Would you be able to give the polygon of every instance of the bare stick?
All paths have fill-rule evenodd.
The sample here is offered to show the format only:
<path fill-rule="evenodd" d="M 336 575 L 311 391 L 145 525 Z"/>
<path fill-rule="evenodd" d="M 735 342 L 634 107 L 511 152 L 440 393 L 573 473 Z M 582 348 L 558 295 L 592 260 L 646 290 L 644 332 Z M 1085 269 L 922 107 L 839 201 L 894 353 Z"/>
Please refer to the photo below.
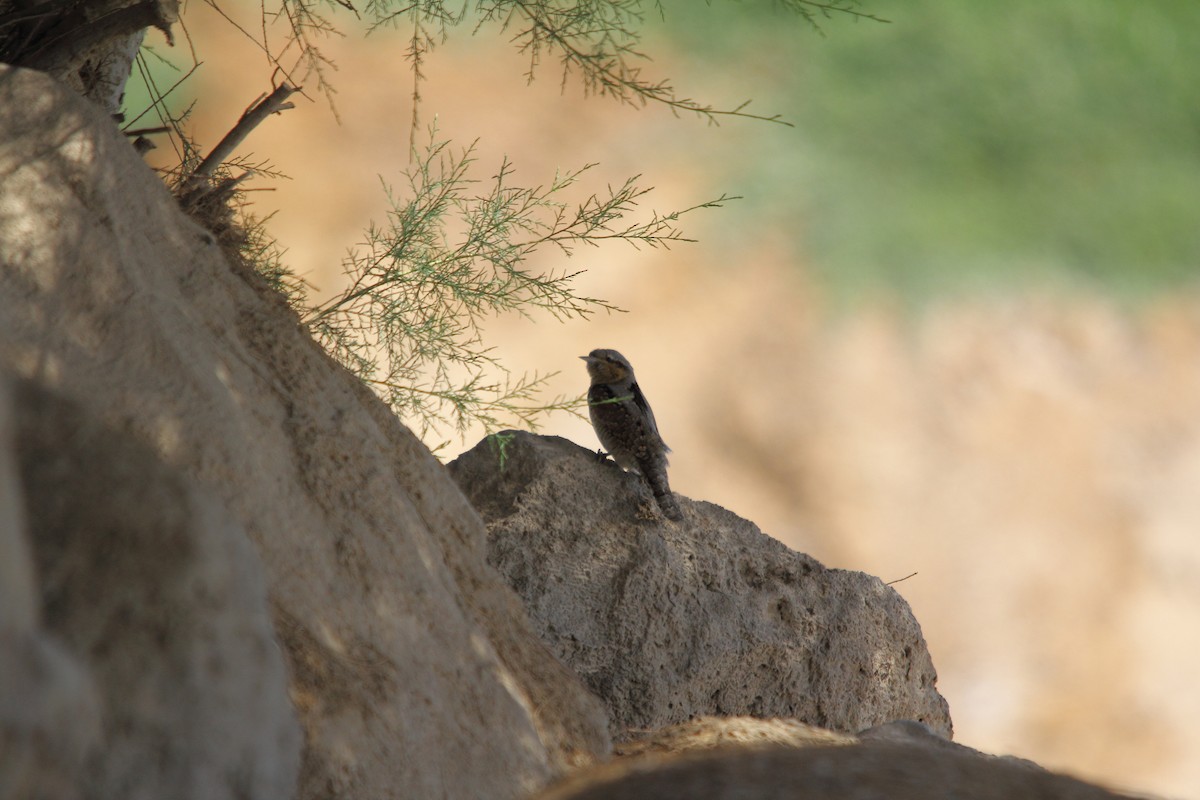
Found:
<path fill-rule="evenodd" d="M 885 586 L 886 585 L 890 586 L 897 583 L 904 581 L 917 575 L 917 571 L 905 576 L 905 577 L 890 581 L 886 582 Z"/>
<path fill-rule="evenodd" d="M 163 133 L 167 133 L 171 130 L 171 126 L 157 126 L 152 127 L 124 130 L 121 132 L 128 137 L 132 137 Z"/>
<path fill-rule="evenodd" d="M 278 86 L 268 95 L 257 100 L 244 112 L 239 120 L 192 173 L 191 180 L 208 177 L 223 163 L 251 132 L 270 115 L 295 107 L 286 100 L 302 87 L 294 87 L 285 81 Z"/>

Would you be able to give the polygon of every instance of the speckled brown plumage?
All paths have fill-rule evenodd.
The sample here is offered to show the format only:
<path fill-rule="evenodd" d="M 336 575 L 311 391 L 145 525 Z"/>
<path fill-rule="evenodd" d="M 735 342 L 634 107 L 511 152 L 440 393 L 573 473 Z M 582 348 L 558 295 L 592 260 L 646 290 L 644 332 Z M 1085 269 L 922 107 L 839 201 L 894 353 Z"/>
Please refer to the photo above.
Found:
<path fill-rule="evenodd" d="M 682 519 L 682 513 L 670 489 L 667 476 L 667 447 L 660 434 L 652 411 L 637 382 L 631 365 L 619 352 L 609 349 L 598 349 L 581 358 L 586 361 L 591 383 L 588 395 L 590 417 L 594 428 L 603 447 L 623 469 L 637 472 L 646 480 L 664 514 L 672 520 Z"/>

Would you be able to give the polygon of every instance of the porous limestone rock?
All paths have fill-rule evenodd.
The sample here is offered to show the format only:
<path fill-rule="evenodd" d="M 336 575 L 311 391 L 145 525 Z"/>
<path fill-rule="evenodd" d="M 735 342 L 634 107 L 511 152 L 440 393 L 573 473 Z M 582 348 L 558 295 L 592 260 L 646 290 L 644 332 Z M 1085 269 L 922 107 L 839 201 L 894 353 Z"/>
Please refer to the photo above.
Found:
<path fill-rule="evenodd" d="M 936 675 L 919 627 L 904 599 L 878 579 L 861 573 L 831 569 L 765 535 L 752 524 L 715 505 L 681 499 L 684 521 L 675 525 L 659 515 L 639 478 L 561 438 L 510 431 L 491 436 L 450 464 L 451 473 L 488 523 L 488 560 L 520 595 L 546 643 L 607 703 L 615 739 L 685 721 L 698 715 L 784 717 L 847 734 L 896 719 L 917 720 L 947 738 L 952 728 L 947 705 L 936 689 Z"/>

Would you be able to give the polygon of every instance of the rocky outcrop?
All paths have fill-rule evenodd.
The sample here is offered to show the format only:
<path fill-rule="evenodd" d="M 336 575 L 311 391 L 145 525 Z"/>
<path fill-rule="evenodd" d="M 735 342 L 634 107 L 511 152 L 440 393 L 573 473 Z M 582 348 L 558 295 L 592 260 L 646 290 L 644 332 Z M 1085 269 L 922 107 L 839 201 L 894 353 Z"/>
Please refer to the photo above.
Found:
<path fill-rule="evenodd" d="M 99 698 L 99 746 L 90 747 L 80 777 L 90 796 L 211 798 L 284 797 L 294 794 L 302 738 L 288 694 L 287 670 L 275 641 L 261 567 L 242 528 L 213 498 L 132 438 L 106 429 L 78 405 L 19 381 L 14 387 L 15 446 L 22 497 L 46 630 L 85 666 Z M 95 724 L 84 715 L 84 730 Z"/>
<path fill-rule="evenodd" d="M 0 78 L 0 218 L 0 366 L 52 392 L 54 414 L 79 419 L 80 433 L 45 431 L 36 459 L 23 462 L 50 495 L 30 484 L 19 491 L 38 516 L 2 540 L 35 554 L 21 567 L 3 566 L 0 596 L 21 595 L 60 636 L 67 655 L 96 685 L 105 727 L 84 748 L 83 763 L 111 765 L 113 783 L 85 784 L 93 797 L 204 796 L 281 797 L 293 781 L 299 797 L 516 797 L 609 750 L 600 704 L 538 642 L 513 595 L 484 563 L 484 527 L 434 457 L 358 380 L 334 364 L 302 331 L 294 314 L 253 275 L 230 265 L 207 233 L 192 223 L 101 112 L 40 73 L 3 68 Z M 300 766 L 278 715 L 281 672 L 272 663 L 263 608 L 268 608 L 289 672 L 288 696 L 304 733 Z M 115 736 L 112 726 L 161 732 L 160 752 L 140 749 L 146 738 Z M 224 734 L 239 706 L 262 719 L 239 733 Z M 27 639 L 40 634 L 31 610 L 9 627 Z M 48 701 L 36 724 L 53 729 L 56 707 Z M 70 761 L 51 746 L 44 762 Z M 18 430 L 47 418 L 18 419 Z M 34 543 L 33 531 L 56 533 Z M 184 776 L 212 776 L 197 785 Z"/>
<path fill-rule="evenodd" d="M 877 726 L 854 735 L 835 733 L 791 720 L 705 717 L 642 735 L 617 747 L 620 758 L 603 766 L 580 771 L 539 795 L 536 800 L 589 800 L 613 797 L 664 800 L 792 800 L 835 798 L 870 800 L 883 797 L 905 800 L 1043 798 L 1047 800 L 1115 800 L 1124 797 L 1097 786 L 1045 771 L 1029 760 L 994 756 L 945 740 L 920 723 L 905 719 Z"/>
<path fill-rule="evenodd" d="M 8 382 L 0 379 L 0 677 L 0 797 L 32 797 L 61 800 L 77 796 L 77 788 L 83 784 L 83 759 L 96 743 L 99 731 L 99 706 L 96 688 L 84 667 L 42 623 L 41 598 L 33 567 L 33 556 L 26 530 L 27 520 L 15 442 L 18 423 L 12 408 L 13 400 Z"/>
<path fill-rule="evenodd" d="M 611 463 L 599 463 L 593 453 L 560 438 L 505 431 L 486 440 L 450 465 L 452 475 L 488 523 L 488 559 L 521 597 L 544 641 L 606 702 L 616 738 L 685 721 L 699 715 L 785 717 L 847 734 L 897 719 L 918 720 L 948 738 L 952 726 L 946 702 L 936 691 L 936 675 L 919 627 L 903 598 L 876 578 L 861 573 L 829 569 L 760 532 L 754 525 L 714 505 L 681 499 L 685 519 L 676 525 L 659 516 L 640 481 Z"/>
<path fill-rule="evenodd" d="M 568 442 L 513 433 L 490 438 L 452 467 L 488 528 L 434 458 L 372 394 L 313 345 L 283 301 L 223 257 L 210 236 L 187 220 L 101 113 L 37 73 L 0 69 L 0 468 L 0 798 L 527 797 L 566 772 L 574 775 L 544 797 L 1112 797 L 1102 791 L 1009 759 L 988 758 L 946 741 L 951 724 L 918 626 L 900 596 L 870 576 L 825 568 L 716 506 L 681 499 L 683 522 L 665 521 L 640 482 Z M 631 758 L 593 768 L 610 751 L 609 720 Z M 791 719 L 691 719 L 712 714 Z"/>
<path fill-rule="evenodd" d="M 1066 776 L 1050 773 L 1018 762 L 981 756 L 963 748 L 931 746 L 918 741 L 867 741 L 851 745 L 787 747 L 774 744 L 755 747 L 731 747 L 693 751 L 680 756 L 622 759 L 595 770 L 580 773 L 539 795 L 537 800 L 599 800 L 617 797 L 630 800 L 874 800 L 951 800 L 958 797 L 976 800 L 1012 800 L 1016 798 L 1041 798 L 1045 800 L 1115 800 L 1122 796 Z"/>

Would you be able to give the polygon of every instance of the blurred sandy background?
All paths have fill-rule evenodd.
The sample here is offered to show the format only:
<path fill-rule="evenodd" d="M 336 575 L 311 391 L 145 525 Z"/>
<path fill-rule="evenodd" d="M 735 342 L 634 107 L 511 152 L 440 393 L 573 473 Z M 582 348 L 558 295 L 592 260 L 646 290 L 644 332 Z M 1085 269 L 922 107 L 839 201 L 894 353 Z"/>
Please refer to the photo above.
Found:
<path fill-rule="evenodd" d="M 947 215 L 973 198 L 947 197 L 944 215 L 905 230 L 879 210 L 904 204 L 903 166 L 878 172 L 878 191 L 856 196 L 827 168 L 849 154 L 819 152 L 806 130 L 731 120 L 716 128 L 653 108 L 638 111 L 561 86 L 553 63 L 527 88 L 526 61 L 496 36 L 459 33 L 428 59 L 421 115 L 463 146 L 480 136 L 477 178 L 488 179 L 505 153 L 515 163 L 517 185 L 545 184 L 557 171 L 595 162 L 593 190 L 639 172 L 656 188 L 644 209 L 672 210 L 728 192 L 748 198 L 726 210 L 702 211 L 684 219 L 683 230 L 701 241 L 664 252 L 618 246 L 583 251 L 568 266 L 588 269 L 578 287 L 628 310 L 582 322 L 498 318 L 488 326 L 489 338 L 514 372 L 562 370 L 551 392 L 580 393 L 587 380 L 578 356 L 595 347 L 615 347 L 630 357 L 674 453 L 671 480 L 677 492 L 729 508 L 831 566 L 866 571 L 897 583 L 923 627 L 961 742 L 989 751 L 1014 753 L 1085 778 L 1172 797 L 1200 796 L 1200 293 L 1177 279 L 1132 296 L 1055 274 L 1029 277 L 1032 262 L 1056 257 L 1052 249 L 1007 256 L 1022 280 L 955 280 L 938 292 L 939 272 L 918 270 L 879 291 L 857 291 L 872 278 L 845 266 L 853 292 L 827 275 L 856 259 L 886 259 L 889 234 L 901 261 L 905 235 L 970 224 Z M 247 147 L 292 177 L 254 197 L 297 270 L 326 294 L 338 289 L 341 258 L 371 218 L 382 223 L 385 204 L 377 175 L 400 188 L 408 150 L 412 81 L 394 35 L 350 36 L 321 45 L 335 62 L 339 126 L 320 97 L 262 125 Z M 268 84 L 269 68 L 210 8 L 194 2 L 184 18 L 205 64 L 192 80 L 200 98 L 191 131 L 207 149 Z M 774 78 L 769 47 L 705 75 L 695 39 L 653 44 L 655 74 L 672 76 L 684 95 L 732 106 Z M 547 420 L 544 431 L 597 447 L 588 424 L 564 415 Z M 797 48 L 827 48 L 841 36 L 871 35 L 833 21 L 823 38 L 798 29 Z M 476 431 L 442 452 L 447 459 L 479 439 Z M 1115 196 L 1113 225 L 1137 198 Z M 904 32 L 902 3 L 882 12 Z M 969 253 L 968 240 L 953 239 L 944 252 Z M 1174 178 L 1200 182 L 1192 161 Z M 547 252 L 546 268 L 564 267 L 558 254 Z M 895 131 L 868 131 L 886 145 Z M 759 98 L 759 112 L 784 111 Z M 1199 248 L 1182 268 L 1195 273 Z"/>

